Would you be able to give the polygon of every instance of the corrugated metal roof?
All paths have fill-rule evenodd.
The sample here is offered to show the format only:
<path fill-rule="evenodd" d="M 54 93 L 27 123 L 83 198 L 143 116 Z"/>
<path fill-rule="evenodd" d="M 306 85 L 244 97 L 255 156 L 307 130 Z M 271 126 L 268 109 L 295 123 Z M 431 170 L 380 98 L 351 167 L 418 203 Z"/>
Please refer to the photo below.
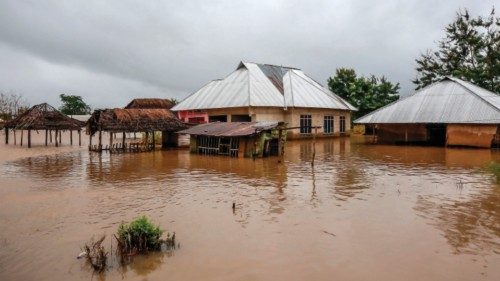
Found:
<path fill-rule="evenodd" d="M 278 122 L 215 122 L 211 123 L 201 124 L 182 131 L 178 132 L 179 134 L 200 135 L 207 136 L 228 137 L 247 136 L 255 134 L 259 132 L 272 129 L 278 127 Z"/>
<path fill-rule="evenodd" d="M 500 96 L 494 93 L 454 77 L 445 77 L 440 81 L 430 85 L 422 89 L 407 97 L 392 103 L 354 121 L 354 123 L 364 124 L 387 123 L 457 123 L 480 124 L 496 124 L 500 123 Z"/>
<path fill-rule="evenodd" d="M 309 77 L 300 70 L 295 68 L 245 62 L 241 62 L 236 70 L 224 79 L 212 81 L 188 97 L 171 109 L 176 111 L 237 107 L 295 107 L 325 108 L 347 110 L 355 110 L 357 109 Z"/>

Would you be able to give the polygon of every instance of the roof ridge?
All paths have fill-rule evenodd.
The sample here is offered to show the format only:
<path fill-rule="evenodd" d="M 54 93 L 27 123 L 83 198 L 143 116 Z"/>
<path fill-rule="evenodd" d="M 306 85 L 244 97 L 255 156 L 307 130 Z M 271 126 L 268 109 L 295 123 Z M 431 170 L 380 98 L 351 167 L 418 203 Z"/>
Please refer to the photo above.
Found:
<path fill-rule="evenodd" d="M 488 90 L 478 86 L 474 84 L 467 81 L 462 80 L 458 78 L 447 76 L 446 75 L 445 80 L 446 78 L 458 84 L 469 92 L 480 98 L 480 99 L 488 104 L 498 111 L 500 111 L 500 109 L 482 96 L 475 92 L 476 91 L 471 90 L 467 84 L 468 83 L 485 90 L 488 91 Z M 496 94 L 492 92 L 491 91 L 492 95 L 496 95 Z"/>

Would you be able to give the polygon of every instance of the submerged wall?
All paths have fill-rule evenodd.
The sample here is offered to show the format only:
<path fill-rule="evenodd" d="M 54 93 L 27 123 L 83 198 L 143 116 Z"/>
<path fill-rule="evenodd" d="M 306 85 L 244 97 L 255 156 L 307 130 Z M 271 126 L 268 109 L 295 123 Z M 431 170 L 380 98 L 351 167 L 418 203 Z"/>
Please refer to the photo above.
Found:
<path fill-rule="evenodd" d="M 492 144 L 494 138 L 497 132 L 498 125 L 495 124 L 491 125 L 475 125 L 453 124 L 449 124 L 447 127 L 447 145 L 454 146 L 466 146 L 477 147 L 490 148 Z"/>
<path fill-rule="evenodd" d="M 385 143 L 392 144 L 397 143 L 414 142 L 426 142 L 428 138 L 427 133 L 427 129 L 425 124 L 377 124 L 377 143 Z"/>

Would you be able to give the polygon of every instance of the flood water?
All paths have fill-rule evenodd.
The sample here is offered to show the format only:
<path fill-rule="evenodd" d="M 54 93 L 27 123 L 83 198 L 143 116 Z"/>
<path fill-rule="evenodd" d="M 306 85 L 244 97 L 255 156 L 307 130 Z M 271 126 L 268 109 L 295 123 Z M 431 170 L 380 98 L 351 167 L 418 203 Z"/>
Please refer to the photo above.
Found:
<path fill-rule="evenodd" d="M 254 160 L 192 155 L 186 150 L 157 151 L 152 153 L 124 154 L 90 153 L 84 148 L 64 146 L 59 148 L 36 146 L 30 149 L 4 145 L 0 133 L 0 280 L 344 280 L 500 280 L 500 186 L 485 166 L 492 161 L 500 162 L 500 153 L 488 150 L 368 145 L 362 143 L 362 138 L 317 140 L 315 166 L 311 167 L 312 143 L 305 141 L 291 141 L 287 143 L 284 163 L 279 164 L 276 158 Z M 140 215 L 147 215 L 169 232 L 175 231 L 181 247 L 170 255 L 160 254 L 139 257 L 126 267 L 114 266 L 101 275 L 93 275 L 83 260 L 76 259 L 82 245 L 93 235 L 107 234 L 106 247 L 121 221 L 128 221 Z M 233 201 L 237 205 L 234 214 L 231 206 Z"/>

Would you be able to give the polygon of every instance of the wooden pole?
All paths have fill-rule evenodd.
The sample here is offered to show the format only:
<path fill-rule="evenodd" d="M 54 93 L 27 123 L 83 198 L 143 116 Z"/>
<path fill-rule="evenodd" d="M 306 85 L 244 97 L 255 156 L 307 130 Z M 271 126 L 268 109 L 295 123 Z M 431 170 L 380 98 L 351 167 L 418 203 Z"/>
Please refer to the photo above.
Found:
<path fill-rule="evenodd" d="M 98 151 L 101 152 L 102 150 L 102 130 L 99 130 L 99 134 L 98 143 L 99 141 L 98 146 Z"/>
<path fill-rule="evenodd" d="M 70 145 L 73 145 L 73 134 L 71 129 L 70 132 Z"/>
<path fill-rule="evenodd" d="M 152 149 L 154 150 L 156 145 L 155 138 L 155 133 L 153 130 L 152 135 Z"/>
<path fill-rule="evenodd" d="M 81 130 L 78 130 L 79 140 L 79 146 L 81 146 Z"/>
<path fill-rule="evenodd" d="M 31 148 L 31 131 L 32 130 L 28 129 L 28 148 Z"/>
<path fill-rule="evenodd" d="M 45 133 L 45 146 L 49 145 L 48 144 L 48 131 L 46 128 Z"/>
<path fill-rule="evenodd" d="M 20 145 L 23 146 L 23 131 L 21 128 L 21 136 Z"/>
<path fill-rule="evenodd" d="M 54 137 L 55 146 L 58 147 L 58 131 L 56 128 L 55 132 Z"/>
<path fill-rule="evenodd" d="M 53 141 L 52 136 L 52 130 L 49 130 L 50 139 L 50 143 L 54 142 Z"/>
<path fill-rule="evenodd" d="M 9 132 L 8 128 L 5 128 L 5 144 L 9 144 Z"/>
<path fill-rule="evenodd" d="M 316 151 L 315 147 L 316 143 L 317 127 L 313 128 L 315 129 L 313 136 L 313 149 L 312 160 L 311 165 L 314 166 L 315 157 Z"/>
<path fill-rule="evenodd" d="M 109 150 L 111 151 L 112 146 L 113 144 L 113 137 L 114 133 L 110 132 L 109 135 Z"/>
<path fill-rule="evenodd" d="M 63 131 L 59 130 L 59 144 L 61 144 L 62 140 L 62 132 Z"/>
<path fill-rule="evenodd" d="M 126 134 L 124 131 L 122 134 L 122 149 L 125 150 L 125 146 Z"/>
<path fill-rule="evenodd" d="M 89 137 L 89 152 L 92 148 L 92 135 L 90 132 Z"/>
<path fill-rule="evenodd" d="M 14 141 L 14 145 L 17 145 L 16 132 L 15 128 L 14 130 L 13 128 Z"/>

